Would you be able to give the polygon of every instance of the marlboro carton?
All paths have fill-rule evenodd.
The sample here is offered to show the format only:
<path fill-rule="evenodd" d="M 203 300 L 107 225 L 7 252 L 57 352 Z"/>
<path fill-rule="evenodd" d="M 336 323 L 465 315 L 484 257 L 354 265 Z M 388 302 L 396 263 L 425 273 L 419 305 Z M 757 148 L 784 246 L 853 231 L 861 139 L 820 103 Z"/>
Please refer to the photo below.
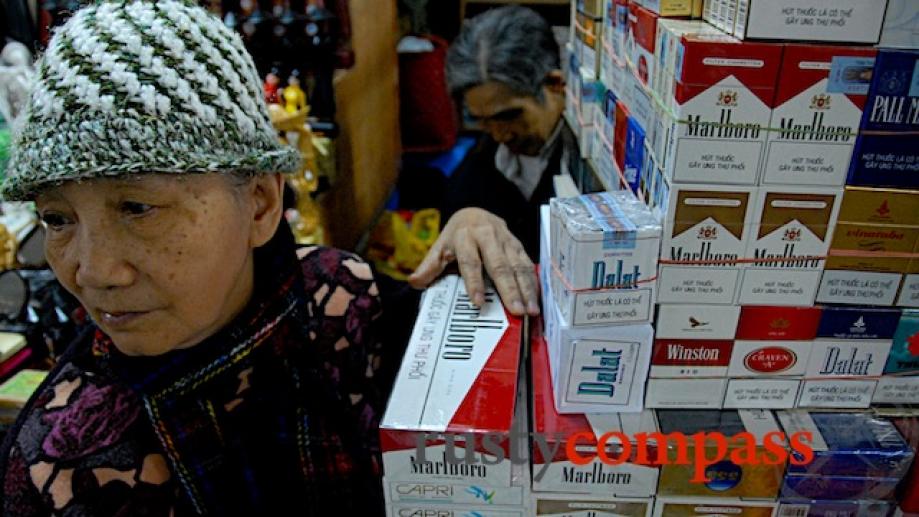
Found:
<path fill-rule="evenodd" d="M 730 0 L 731 12 L 726 25 L 733 26 L 733 34 L 739 38 L 850 43 L 875 44 L 878 40 L 886 6 L 888 0 Z"/>
<path fill-rule="evenodd" d="M 532 444 L 533 464 L 533 491 L 541 492 L 587 493 L 609 497 L 614 496 L 645 497 L 653 496 L 656 492 L 659 468 L 628 462 L 613 466 L 604 464 L 597 455 L 598 440 L 607 432 L 620 432 L 631 437 L 640 432 L 654 433 L 658 430 L 654 413 L 649 410 L 638 413 L 606 414 L 559 414 L 555 408 L 547 345 L 539 330 L 534 330 L 532 339 L 533 427 L 537 440 Z M 573 437 L 577 432 L 593 438 L 577 441 L 577 449 L 584 457 L 592 457 L 591 461 L 583 466 L 573 463 L 567 455 L 567 437 Z M 604 449 L 618 457 L 621 450 L 621 443 L 610 441 Z M 646 452 L 647 457 L 655 457 L 657 449 Z"/>
<path fill-rule="evenodd" d="M 667 97 L 675 119 L 668 154 L 673 159 L 667 163 L 667 172 L 675 182 L 755 185 L 759 178 L 782 53 L 781 45 L 742 42 L 726 35 L 685 34 L 681 38 L 673 75 L 674 92 Z"/>
<path fill-rule="evenodd" d="M 724 409 L 787 409 L 795 406 L 801 381 L 795 378 L 771 378 L 767 379 L 729 379 L 724 404 Z"/>
<path fill-rule="evenodd" d="M 737 465 L 730 460 L 730 451 L 735 447 L 729 439 L 728 456 L 724 460 L 706 468 L 707 483 L 691 482 L 696 464 L 685 465 L 667 464 L 662 467 L 658 492 L 662 496 L 738 497 L 771 499 L 777 495 L 784 470 L 784 464 L 775 465 L 755 464 Z M 688 436 L 701 432 L 710 433 L 721 433 L 728 438 L 743 432 L 749 433 L 756 439 L 757 449 L 761 448 L 767 433 L 780 431 L 772 412 L 761 410 L 712 411 L 685 410 L 657 410 L 662 434 L 680 432 Z M 689 458 L 695 458 L 698 452 L 694 450 L 694 442 L 690 442 Z M 716 450 L 706 450 L 706 457 L 715 457 Z M 713 442 L 705 448 L 716 448 Z M 675 455 L 676 451 L 671 447 L 670 453 Z"/>
<path fill-rule="evenodd" d="M 655 504 L 654 517 L 707 517 L 713 515 L 729 515 L 737 517 L 772 517 L 777 503 L 765 501 L 756 501 L 742 500 L 738 498 L 692 497 L 687 498 L 679 497 L 658 497 Z"/>
<path fill-rule="evenodd" d="M 866 100 L 876 50 L 871 48 L 804 45 L 787 45 L 785 49 L 771 122 L 772 131 L 768 133 L 764 171 L 762 184 L 784 184 L 841 186 L 845 183 L 852 152 Z"/>
<path fill-rule="evenodd" d="M 550 282 L 565 324 L 571 326 L 649 323 L 653 316 L 656 265 L 660 234 L 660 226 L 647 207 L 641 203 L 629 192 L 619 191 L 584 195 L 574 198 L 551 200 L 551 233 L 554 270 Z"/>
<path fill-rule="evenodd" d="M 650 517 L 653 506 L 653 498 L 613 498 L 606 496 L 602 496 L 583 494 L 544 494 L 536 493 L 534 497 L 534 510 L 536 516 L 555 517 L 589 517 L 593 516 L 640 517 Z"/>
<path fill-rule="evenodd" d="M 654 75 L 655 57 L 655 49 L 658 15 L 650 10 L 646 9 L 635 3 L 631 3 L 629 17 L 630 24 L 627 39 L 627 47 L 630 51 L 628 58 L 631 66 L 643 85 L 649 86 Z"/>
<path fill-rule="evenodd" d="M 915 71 L 919 65 L 919 50 L 902 50 L 882 49 L 878 51 L 861 128 L 861 133 L 856 143 L 848 179 L 848 184 L 866 186 L 884 186 L 919 189 L 919 150 L 915 144 L 916 133 L 919 129 L 919 85 Z"/>
<path fill-rule="evenodd" d="M 739 298 L 741 304 L 801 305 L 812 305 L 818 289 L 827 252 L 829 248 L 838 213 L 842 192 L 841 188 L 797 187 L 762 187 L 759 191 L 753 229 L 746 255 L 755 261 L 745 265 Z"/>
<path fill-rule="evenodd" d="M 732 187 L 673 185 L 665 223 L 661 254 L 662 258 L 658 282 L 658 300 L 662 303 L 679 303 L 733 305 L 742 269 L 736 261 L 745 256 L 754 200 L 752 188 Z"/>
<path fill-rule="evenodd" d="M 654 67 L 655 73 L 655 80 L 651 82 L 653 89 L 661 98 L 665 98 L 672 93 L 674 85 L 673 81 L 674 71 L 678 57 L 677 50 L 681 43 L 682 36 L 686 34 L 702 33 L 707 34 L 717 34 L 717 29 L 704 22 L 695 20 L 658 19 L 655 47 L 656 63 Z"/>
<path fill-rule="evenodd" d="M 684 339 L 731 340 L 735 338 L 741 308 L 737 306 L 674 305 L 660 304 L 658 308 L 655 330 L 657 339 L 667 338 Z"/>
<path fill-rule="evenodd" d="M 723 402 L 728 379 L 724 377 L 720 378 L 652 378 L 648 379 L 645 403 L 646 407 L 660 409 L 688 408 L 695 409 L 719 409 L 723 406 Z"/>
<path fill-rule="evenodd" d="M 822 307 L 780 307 L 758 306 L 744 306 L 741 310 L 736 339 L 744 340 L 803 341 L 813 340 L 816 336 L 822 313 Z"/>
<path fill-rule="evenodd" d="M 813 500 L 805 502 L 782 502 L 779 506 L 777 517 L 888 517 L 893 515 L 897 508 L 896 504 L 888 501 L 817 501 Z"/>
<path fill-rule="evenodd" d="M 447 276 L 425 291 L 417 320 L 380 427 L 385 476 L 392 482 L 470 482 L 502 487 L 511 486 L 512 471 L 508 440 L 499 440 L 506 454 L 503 460 L 476 443 L 475 463 L 458 465 L 448 462 L 445 440 L 463 445 L 468 439 L 481 440 L 482 435 L 509 436 L 513 421 L 521 340 L 521 321 L 506 314 L 494 290 L 487 290 L 485 304 L 480 308 L 473 307 L 460 276 Z M 420 444 L 424 444 L 425 462 L 416 457 Z M 462 445 L 455 445 L 459 455 L 463 454 Z M 490 411 L 484 412 L 479 409 L 487 405 Z"/>

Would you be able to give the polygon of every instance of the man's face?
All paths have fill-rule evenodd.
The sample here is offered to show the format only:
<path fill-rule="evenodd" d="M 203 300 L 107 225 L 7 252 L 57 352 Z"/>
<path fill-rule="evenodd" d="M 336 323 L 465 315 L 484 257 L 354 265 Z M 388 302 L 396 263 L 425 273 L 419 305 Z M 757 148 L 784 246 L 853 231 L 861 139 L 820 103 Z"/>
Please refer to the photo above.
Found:
<path fill-rule="evenodd" d="M 504 144 L 515 154 L 528 155 L 538 155 L 559 121 L 564 104 L 563 86 L 543 87 L 543 101 L 529 95 L 520 95 L 502 83 L 491 81 L 469 89 L 465 92 L 464 101 L 469 115 L 479 123 L 482 129 L 490 134 L 498 142 Z"/>

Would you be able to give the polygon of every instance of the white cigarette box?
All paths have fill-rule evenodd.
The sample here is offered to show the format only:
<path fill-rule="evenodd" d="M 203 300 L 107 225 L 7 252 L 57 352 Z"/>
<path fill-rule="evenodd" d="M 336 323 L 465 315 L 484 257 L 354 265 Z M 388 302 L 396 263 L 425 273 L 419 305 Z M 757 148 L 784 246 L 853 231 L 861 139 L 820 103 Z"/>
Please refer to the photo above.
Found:
<path fill-rule="evenodd" d="M 841 187 L 761 187 L 758 196 L 753 228 L 746 256 L 757 261 L 746 264 L 738 300 L 742 304 L 804 306 L 813 305 L 838 215 L 842 191 Z"/>
<path fill-rule="evenodd" d="M 769 341 L 737 340 L 735 342 L 728 373 L 729 377 L 763 377 L 800 376 L 805 374 L 814 345 L 813 341 Z"/>
<path fill-rule="evenodd" d="M 534 497 L 533 508 L 536 516 L 551 517 L 650 517 L 653 507 L 653 498 L 616 498 L 584 494 L 559 494 L 537 493 Z"/>
<path fill-rule="evenodd" d="M 649 323 L 653 316 L 654 292 L 661 227 L 648 208 L 637 200 L 629 191 L 590 194 L 568 199 L 555 198 L 550 201 L 552 250 L 555 273 L 551 278 L 552 287 L 565 321 L 573 326 Z"/>
<path fill-rule="evenodd" d="M 903 404 L 919 404 L 919 376 L 901 376 L 885 375 L 880 378 L 875 392 L 872 399 L 872 405 Z"/>
<path fill-rule="evenodd" d="M 914 0 L 889 0 L 886 14 L 880 38 L 879 47 L 913 49 L 919 48 L 919 26 L 916 22 L 919 17 L 919 4 Z"/>
<path fill-rule="evenodd" d="M 380 428 L 384 471 L 388 480 L 395 482 L 465 482 L 504 487 L 511 486 L 512 472 L 509 444 L 514 417 L 521 343 L 521 321 L 506 313 L 495 291 L 489 287 L 484 305 L 477 309 L 471 302 L 460 277 L 453 275 L 442 279 L 425 291 L 417 319 Z M 477 441 L 473 464 L 454 464 L 447 457 L 465 457 L 464 445 L 470 440 Z M 497 447 L 504 451 L 504 459 L 493 452 Z M 489 437 L 490 444 L 482 443 L 485 436 Z M 479 409 L 485 406 L 490 409 L 486 413 Z M 424 451 L 424 461 L 417 455 Z"/>
<path fill-rule="evenodd" d="M 509 506 L 523 507 L 529 494 L 524 486 L 497 487 L 467 483 L 437 482 L 393 482 L 384 477 L 383 482 L 389 504 L 403 505 L 424 504 L 459 506 L 492 505 L 496 507 Z"/>
<path fill-rule="evenodd" d="M 600 438 L 606 433 L 619 432 L 632 438 L 638 433 L 653 433 L 659 430 L 654 412 L 647 410 L 637 413 L 603 414 L 560 414 L 555 408 L 552 382 L 546 341 L 536 325 L 532 334 L 533 430 L 535 434 L 532 446 L 533 492 L 587 493 L 609 497 L 648 497 L 656 494 L 659 468 L 629 461 L 616 465 L 607 465 L 600 460 L 597 453 Z M 577 433 L 593 438 L 577 441 L 574 446 L 581 456 L 591 458 L 588 463 L 581 465 L 574 463 L 568 456 L 568 439 Z M 618 457 L 622 452 L 621 442 L 609 440 L 603 449 L 612 457 Z M 650 447 L 643 452 L 649 457 L 655 457 L 656 448 Z M 637 453 L 638 445 L 634 445 L 631 452 Z"/>
<path fill-rule="evenodd" d="M 736 498 L 682 497 L 657 497 L 655 504 L 654 517 L 704 517 L 728 515 L 735 517 L 772 517 L 777 506 L 777 502 L 748 500 Z"/>
<path fill-rule="evenodd" d="M 413 517 L 418 516 L 429 517 L 466 517 L 470 516 L 481 517 L 525 517 L 529 514 L 524 508 L 516 509 L 491 506 L 457 505 L 453 506 L 428 503 L 402 504 L 397 503 L 387 507 L 387 517 Z"/>
<path fill-rule="evenodd" d="M 871 44 L 878 42 L 888 0 L 735 0 L 737 5 L 733 33 L 737 38 L 807 41 Z"/>
<path fill-rule="evenodd" d="M 861 409 L 869 407 L 878 381 L 874 380 L 827 379 L 807 380 L 803 382 L 797 407 L 852 409 Z"/>
<path fill-rule="evenodd" d="M 734 344 L 733 340 L 681 339 L 656 338 L 653 347 L 650 372 L 650 376 L 656 378 L 703 378 L 722 377 L 726 376 Z"/>
<path fill-rule="evenodd" d="M 657 308 L 657 317 L 655 327 L 655 338 L 660 339 L 694 339 L 731 340 L 735 338 L 741 308 L 737 306 L 697 305 L 678 305 L 660 304 Z"/>
<path fill-rule="evenodd" d="M 754 187 L 724 187 L 704 185 L 673 185 L 663 234 L 657 296 L 660 303 L 734 305 L 736 292 L 741 276 L 741 267 L 737 261 L 745 257 L 754 203 Z"/>
<path fill-rule="evenodd" d="M 664 409 L 682 408 L 689 409 L 722 409 L 728 378 L 698 379 L 661 379 L 651 378 L 648 382 L 645 404 L 647 408 Z"/>
<path fill-rule="evenodd" d="M 725 397 L 724 408 L 745 409 L 787 409 L 795 407 L 801 380 L 792 378 L 774 378 L 770 379 L 731 379 L 728 383 Z"/>
<path fill-rule="evenodd" d="M 892 345 L 892 340 L 851 340 L 819 339 L 814 342 L 806 373 L 807 377 L 876 377 L 881 375 Z"/>

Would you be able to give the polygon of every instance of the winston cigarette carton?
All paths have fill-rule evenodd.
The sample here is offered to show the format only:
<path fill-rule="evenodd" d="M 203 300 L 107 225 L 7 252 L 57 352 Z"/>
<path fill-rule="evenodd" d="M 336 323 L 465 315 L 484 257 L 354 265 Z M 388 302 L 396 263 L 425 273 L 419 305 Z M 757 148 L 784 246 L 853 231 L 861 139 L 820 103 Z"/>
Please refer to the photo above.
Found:
<path fill-rule="evenodd" d="M 741 304 L 788 305 L 812 305 L 817 292 L 838 214 L 842 192 L 842 188 L 798 187 L 761 187 L 758 196 L 753 228 L 746 254 L 753 262 L 746 264 L 740 289 L 739 300 Z"/>
<path fill-rule="evenodd" d="M 648 379 L 645 403 L 647 408 L 664 409 L 688 408 L 695 409 L 718 409 L 722 408 L 728 380 L 725 376 L 716 378 L 652 378 Z"/>
<path fill-rule="evenodd" d="M 651 363 L 650 376 L 654 378 L 708 378 L 723 377 L 727 375 L 728 367 L 734 344 L 733 340 L 706 340 L 655 338 Z"/>
<path fill-rule="evenodd" d="M 767 501 L 759 501 L 743 500 L 736 498 L 699 497 L 660 497 L 656 499 L 654 517 L 709 517 L 715 515 L 728 515 L 736 517 L 772 517 L 776 507 L 776 503 Z"/>
<path fill-rule="evenodd" d="M 532 369 L 533 423 L 534 437 L 540 437 L 532 445 L 534 492 L 586 493 L 611 497 L 647 497 L 655 495 L 659 471 L 657 467 L 629 462 L 613 465 L 603 464 L 597 453 L 599 439 L 606 433 L 619 432 L 631 437 L 640 432 L 652 433 L 658 430 L 654 413 L 649 410 L 638 413 L 604 414 L 560 414 L 555 408 L 547 344 L 539 331 L 534 328 L 532 344 Z M 576 450 L 592 460 L 582 465 L 576 464 L 567 456 L 568 439 L 576 440 Z M 609 441 L 603 449 L 618 457 L 622 448 L 621 443 Z M 578 432 L 582 439 L 574 438 Z"/>
<path fill-rule="evenodd" d="M 771 130 L 767 136 L 766 156 L 762 184 L 842 186 L 845 182 L 868 91 L 876 50 L 871 48 L 804 45 L 786 45 L 771 120 Z"/>
<path fill-rule="evenodd" d="M 679 303 L 733 305 L 742 267 L 736 262 L 745 256 L 755 200 L 752 188 L 706 186 L 674 185 L 670 193 L 670 202 L 666 217 L 661 252 L 661 264 L 658 281 L 658 302 L 663 303 Z"/>
<path fill-rule="evenodd" d="M 468 482 L 500 487 L 511 486 L 513 468 L 509 452 L 509 437 L 514 416 L 521 342 L 521 321 L 506 313 L 495 291 L 487 289 L 485 305 L 477 309 L 471 302 L 460 277 L 448 275 L 425 291 L 417 319 L 380 428 L 384 472 L 390 482 Z M 476 441 L 474 463 L 450 461 L 457 456 L 464 457 L 464 446 L 472 440 Z M 485 406 L 490 409 L 486 413 L 479 409 Z"/>
<path fill-rule="evenodd" d="M 732 7 L 726 26 L 733 27 L 733 33 L 737 38 L 784 40 L 789 41 L 816 41 L 846 43 L 875 44 L 878 40 L 886 6 L 888 0 L 726 0 Z"/>
<path fill-rule="evenodd" d="M 653 498 L 615 498 L 584 494 L 545 494 L 536 493 L 534 497 L 534 506 L 535 515 L 541 517 L 605 517 L 609 516 L 622 517 L 650 517 L 653 506 Z"/>
<path fill-rule="evenodd" d="M 737 306 L 679 305 L 659 304 L 655 327 L 655 338 L 730 340 L 735 339 L 741 308 Z"/>

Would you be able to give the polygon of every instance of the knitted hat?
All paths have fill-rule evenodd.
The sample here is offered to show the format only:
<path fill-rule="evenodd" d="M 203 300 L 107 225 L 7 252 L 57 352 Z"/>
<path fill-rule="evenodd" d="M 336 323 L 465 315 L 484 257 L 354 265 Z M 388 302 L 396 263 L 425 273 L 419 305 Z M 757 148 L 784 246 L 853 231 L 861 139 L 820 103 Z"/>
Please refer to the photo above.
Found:
<path fill-rule="evenodd" d="M 104 1 L 80 10 L 55 33 L 39 63 L 29 103 L 17 125 L 6 178 L 0 190 L 5 200 L 30 200 L 41 188 L 65 181 L 143 173 L 244 172 L 290 172 L 298 169 L 300 157 L 296 149 L 280 144 L 269 119 L 258 74 L 239 37 L 215 17 L 187 0 L 133 0 L 129 1 Z"/>

